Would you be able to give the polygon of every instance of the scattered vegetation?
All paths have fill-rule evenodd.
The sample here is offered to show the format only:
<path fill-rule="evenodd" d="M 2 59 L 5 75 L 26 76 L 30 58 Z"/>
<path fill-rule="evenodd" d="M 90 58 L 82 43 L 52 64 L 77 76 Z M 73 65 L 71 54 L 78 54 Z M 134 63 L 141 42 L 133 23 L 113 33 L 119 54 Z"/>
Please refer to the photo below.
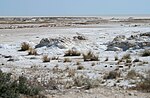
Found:
<path fill-rule="evenodd" d="M 28 55 L 38 55 L 37 51 L 35 49 L 31 48 L 29 48 Z"/>
<path fill-rule="evenodd" d="M 99 61 L 98 56 L 97 56 L 93 53 L 90 51 L 86 54 L 83 54 L 83 57 L 84 61 Z"/>
<path fill-rule="evenodd" d="M 77 51 L 72 49 L 73 50 L 70 50 L 66 51 L 64 56 L 80 56 L 81 54 L 81 53 Z"/>
<path fill-rule="evenodd" d="M 24 42 L 21 44 L 21 49 L 18 51 L 24 51 L 29 50 L 30 46 L 28 43 Z"/>
<path fill-rule="evenodd" d="M 50 57 L 49 59 L 48 55 L 44 55 L 42 59 L 44 63 L 45 62 L 50 62 Z"/>
<path fill-rule="evenodd" d="M 143 57 L 148 56 L 150 56 L 150 50 L 144 50 L 142 54 Z"/>

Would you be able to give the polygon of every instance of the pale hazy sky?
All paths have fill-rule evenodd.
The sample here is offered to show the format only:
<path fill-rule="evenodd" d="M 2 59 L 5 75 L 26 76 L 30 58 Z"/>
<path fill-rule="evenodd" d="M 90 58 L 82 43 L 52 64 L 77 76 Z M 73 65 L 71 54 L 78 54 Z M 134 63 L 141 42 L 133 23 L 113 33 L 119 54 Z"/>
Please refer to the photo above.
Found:
<path fill-rule="evenodd" d="M 0 16 L 74 16 L 72 15 L 79 16 L 85 16 L 89 15 L 93 16 L 100 15 L 112 15 L 119 14 L 117 15 L 126 14 L 146 14 L 150 14 L 150 0 L 0 0 Z"/>

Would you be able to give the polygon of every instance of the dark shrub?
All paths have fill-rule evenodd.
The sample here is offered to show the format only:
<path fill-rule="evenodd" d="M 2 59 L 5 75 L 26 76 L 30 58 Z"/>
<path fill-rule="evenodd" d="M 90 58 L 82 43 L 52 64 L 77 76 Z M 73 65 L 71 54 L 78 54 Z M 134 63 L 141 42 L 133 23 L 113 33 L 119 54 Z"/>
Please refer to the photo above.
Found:
<path fill-rule="evenodd" d="M 40 90 L 38 86 L 29 84 L 29 82 L 25 77 L 21 76 L 18 78 L 20 79 L 14 80 L 11 79 L 11 74 L 9 73 L 3 73 L 0 69 L 0 98 L 19 98 L 20 94 L 27 95 L 31 96 L 38 95 Z"/>

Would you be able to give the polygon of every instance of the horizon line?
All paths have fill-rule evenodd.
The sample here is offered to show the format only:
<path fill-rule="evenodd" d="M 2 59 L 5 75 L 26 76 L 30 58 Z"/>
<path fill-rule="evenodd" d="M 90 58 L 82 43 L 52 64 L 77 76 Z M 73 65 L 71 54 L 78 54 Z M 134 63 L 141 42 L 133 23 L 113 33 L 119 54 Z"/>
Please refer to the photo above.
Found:
<path fill-rule="evenodd" d="M 105 17 L 119 16 L 123 17 L 127 16 L 130 17 L 128 16 L 132 17 L 136 17 L 134 16 L 138 17 L 136 16 L 143 17 L 147 17 L 145 16 L 150 17 L 150 14 L 112 14 L 108 15 L 110 14 L 104 14 L 106 15 L 103 14 L 101 15 L 26 15 L 28 16 L 24 15 L 18 15 L 14 16 L 16 15 L 12 15 L 4 16 L 5 15 L 0 16 L 1 17 L 100 17 L 107 16 Z"/>

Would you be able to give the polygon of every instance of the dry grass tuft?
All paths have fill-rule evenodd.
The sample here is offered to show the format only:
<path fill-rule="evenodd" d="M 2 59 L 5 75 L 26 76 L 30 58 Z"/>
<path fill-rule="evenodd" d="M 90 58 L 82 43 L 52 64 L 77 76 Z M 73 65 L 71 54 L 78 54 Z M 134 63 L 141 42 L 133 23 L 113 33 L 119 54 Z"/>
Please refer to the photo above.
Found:
<path fill-rule="evenodd" d="M 28 43 L 24 42 L 21 44 L 21 49 L 18 51 L 24 51 L 29 50 L 30 46 Z"/>
<path fill-rule="evenodd" d="M 84 61 L 99 61 L 98 56 L 97 56 L 93 53 L 90 51 L 86 54 L 83 54 L 83 57 Z"/>
<path fill-rule="evenodd" d="M 50 57 L 49 59 L 48 55 L 44 55 L 42 59 L 44 63 L 45 62 L 50 62 Z"/>
<path fill-rule="evenodd" d="M 30 48 L 28 52 L 28 55 L 38 55 L 38 54 L 36 50 L 32 48 Z"/>
<path fill-rule="evenodd" d="M 75 50 L 69 50 L 67 51 L 66 51 L 64 56 L 80 56 L 81 54 L 81 53 Z"/>
<path fill-rule="evenodd" d="M 64 62 L 71 62 L 71 59 L 67 58 L 66 59 L 65 57 Z"/>

